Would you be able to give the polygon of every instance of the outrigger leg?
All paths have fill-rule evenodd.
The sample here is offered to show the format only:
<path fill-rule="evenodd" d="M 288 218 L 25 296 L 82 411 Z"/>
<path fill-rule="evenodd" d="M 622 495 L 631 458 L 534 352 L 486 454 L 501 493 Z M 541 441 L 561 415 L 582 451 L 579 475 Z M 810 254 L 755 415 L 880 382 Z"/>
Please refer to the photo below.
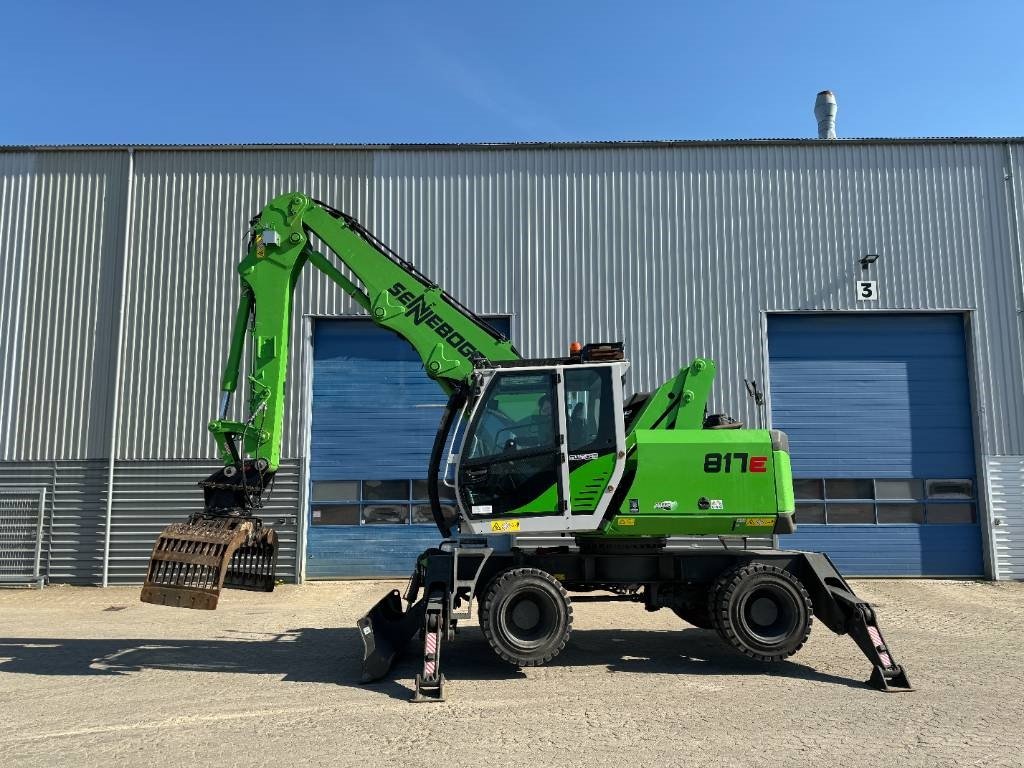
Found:
<path fill-rule="evenodd" d="M 445 589 L 435 586 L 428 595 L 417 601 L 420 590 L 420 575 L 418 569 L 413 575 L 404 596 L 397 590 L 392 590 L 356 623 L 365 648 L 360 682 L 368 683 L 385 677 L 398 657 L 419 631 L 423 639 L 422 671 L 416 675 L 412 702 L 444 701 L 445 678 L 441 671 L 441 646 L 448 636 L 449 624 L 447 615 L 448 595 Z"/>
<path fill-rule="evenodd" d="M 444 589 L 434 589 L 426 600 L 425 619 L 423 627 L 423 636 L 424 640 L 422 672 L 415 677 L 415 690 L 411 700 L 416 703 L 429 702 L 442 702 L 445 698 L 445 678 L 441 671 L 441 655 L 442 645 L 447 633 L 447 623 L 446 608 L 448 601 Z"/>
<path fill-rule="evenodd" d="M 836 634 L 849 634 L 872 665 L 872 672 L 866 683 L 882 692 L 901 692 L 913 690 L 904 668 L 896 662 L 884 639 L 872 607 L 856 595 L 826 554 L 819 553 L 804 553 L 804 560 L 810 571 L 803 580 L 811 594 L 815 615 Z"/>

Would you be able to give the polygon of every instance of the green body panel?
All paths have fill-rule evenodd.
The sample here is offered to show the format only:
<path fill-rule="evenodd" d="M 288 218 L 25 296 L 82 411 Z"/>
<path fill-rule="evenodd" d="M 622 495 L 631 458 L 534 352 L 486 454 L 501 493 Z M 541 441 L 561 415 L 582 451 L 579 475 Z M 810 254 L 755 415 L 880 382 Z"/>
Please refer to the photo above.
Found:
<path fill-rule="evenodd" d="M 773 452 L 770 432 L 766 430 L 655 429 L 632 431 L 629 466 L 636 474 L 617 514 L 602 531 L 608 536 L 669 535 L 736 535 L 771 534 L 780 509 L 776 477 L 777 452 Z M 788 460 L 782 474 L 788 475 Z"/>
<path fill-rule="evenodd" d="M 569 472 L 569 484 L 570 504 L 573 512 L 585 513 L 594 511 L 601 500 L 615 465 L 615 454 L 608 454 L 585 463 Z M 520 517 L 526 515 L 551 514 L 552 510 L 557 510 L 560 498 L 557 483 L 550 486 L 538 497 L 517 508 L 509 510 L 501 517 Z"/>
<path fill-rule="evenodd" d="M 615 453 L 610 453 L 586 462 L 570 472 L 570 503 L 572 514 L 594 512 L 604 495 L 615 466 Z"/>
<path fill-rule="evenodd" d="M 574 513 L 589 513 L 595 510 L 609 482 L 615 463 L 615 454 L 608 454 L 584 463 L 570 472 L 570 500 L 571 508 Z M 509 511 L 501 517 L 523 516 L 533 514 L 550 514 L 553 510 L 557 510 L 560 497 L 557 484 L 551 486 L 534 499 L 518 508 Z"/>
<path fill-rule="evenodd" d="M 337 216 L 303 194 L 287 194 L 274 199 L 264 208 L 253 226 L 254 235 L 247 254 L 238 267 L 242 288 L 227 362 L 221 382 L 225 395 L 235 392 L 246 335 L 249 345 L 247 421 L 225 420 L 226 412 L 208 425 L 226 465 L 236 461 L 227 448 L 229 435 L 242 439 L 238 449 L 253 458 L 265 460 L 272 471 L 279 466 L 294 287 L 305 264 L 310 261 L 365 309 L 375 322 L 394 331 L 412 345 L 424 362 L 425 371 L 447 392 L 471 379 L 474 357 L 494 362 L 521 359 L 511 343 L 481 323 L 408 265 L 389 255 L 352 220 Z M 310 248 L 310 235 L 314 235 L 338 257 L 355 280 L 350 280 L 323 255 Z"/>

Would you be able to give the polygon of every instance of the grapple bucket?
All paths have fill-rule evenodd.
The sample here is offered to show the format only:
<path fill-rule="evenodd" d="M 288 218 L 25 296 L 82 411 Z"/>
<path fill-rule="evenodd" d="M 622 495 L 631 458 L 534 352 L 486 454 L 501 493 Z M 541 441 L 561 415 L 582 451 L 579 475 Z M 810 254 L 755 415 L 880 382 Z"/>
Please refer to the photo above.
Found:
<path fill-rule="evenodd" d="M 216 608 L 222 587 L 267 591 L 273 591 L 278 547 L 276 531 L 263 527 L 260 519 L 249 517 L 203 517 L 165 527 L 155 543 L 141 595 L 142 602 L 179 607 L 211 610 Z"/>
<path fill-rule="evenodd" d="M 364 654 L 361 681 L 365 683 L 380 679 L 388 673 L 396 657 L 405 647 L 423 625 L 426 602 L 422 599 L 409 607 L 408 611 L 403 611 L 403 601 L 399 590 L 392 590 L 373 607 L 357 624 L 364 646 Z"/>

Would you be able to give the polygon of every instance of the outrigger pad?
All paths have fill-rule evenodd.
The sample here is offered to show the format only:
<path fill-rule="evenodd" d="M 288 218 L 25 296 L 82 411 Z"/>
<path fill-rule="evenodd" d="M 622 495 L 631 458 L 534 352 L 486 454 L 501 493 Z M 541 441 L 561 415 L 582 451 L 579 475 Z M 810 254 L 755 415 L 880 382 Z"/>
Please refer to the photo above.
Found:
<path fill-rule="evenodd" d="M 405 648 L 416 633 L 423 626 L 426 604 L 424 600 L 418 601 L 403 613 L 403 601 L 399 590 L 392 590 L 356 623 L 364 645 L 364 657 L 362 667 L 361 682 L 366 683 L 380 679 L 388 673 L 396 657 Z"/>
<path fill-rule="evenodd" d="M 177 607 L 211 610 L 216 609 L 221 589 L 225 587 L 272 592 L 275 583 L 277 550 L 277 536 L 273 529 L 263 527 L 260 519 L 251 517 L 200 517 L 166 527 L 157 539 L 150 560 L 148 574 L 141 593 L 141 602 Z"/>

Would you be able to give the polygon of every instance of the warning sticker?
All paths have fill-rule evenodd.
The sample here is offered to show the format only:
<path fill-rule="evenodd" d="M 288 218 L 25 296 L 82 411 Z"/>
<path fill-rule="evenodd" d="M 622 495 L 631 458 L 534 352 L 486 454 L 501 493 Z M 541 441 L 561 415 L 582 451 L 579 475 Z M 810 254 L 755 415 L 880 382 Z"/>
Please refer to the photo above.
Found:
<path fill-rule="evenodd" d="M 503 533 L 520 531 L 520 520 L 504 520 L 502 521 L 493 521 L 490 525 L 490 532 Z"/>
<path fill-rule="evenodd" d="M 734 528 L 739 527 L 773 527 L 775 522 L 774 518 L 768 517 L 756 518 L 752 517 L 750 518 L 737 518 L 734 523 Z"/>
<path fill-rule="evenodd" d="M 621 517 L 617 520 L 617 524 L 622 527 L 635 526 L 636 522 L 636 519 L 632 517 Z"/>
<path fill-rule="evenodd" d="M 710 509 L 715 510 L 724 510 L 724 503 L 722 499 L 710 499 Z"/>

